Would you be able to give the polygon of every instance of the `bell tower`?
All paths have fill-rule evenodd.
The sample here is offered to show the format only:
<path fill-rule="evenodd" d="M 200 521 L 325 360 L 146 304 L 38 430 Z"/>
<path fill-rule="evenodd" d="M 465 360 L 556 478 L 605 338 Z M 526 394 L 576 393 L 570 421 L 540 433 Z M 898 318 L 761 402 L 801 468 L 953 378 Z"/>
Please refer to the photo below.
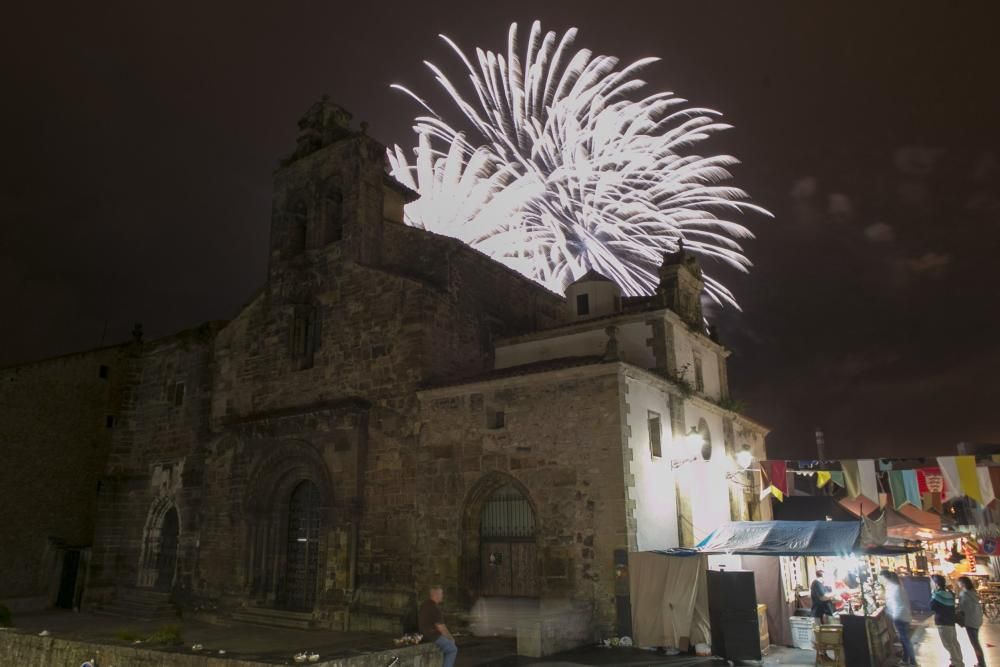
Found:
<path fill-rule="evenodd" d="M 660 280 L 657 289 L 657 304 L 672 310 L 689 324 L 701 330 L 704 324 L 701 303 L 701 295 L 704 288 L 704 282 L 700 265 L 696 256 L 685 249 L 683 239 L 680 239 L 677 252 L 664 254 L 662 263 L 658 271 Z"/>
<path fill-rule="evenodd" d="M 352 114 L 325 96 L 312 105 L 298 122 L 298 134 L 293 152 L 282 161 L 274 176 L 269 266 L 269 276 L 273 280 L 284 274 L 310 268 L 316 269 L 337 261 L 352 261 L 367 264 L 377 264 L 379 260 L 384 220 L 402 222 L 403 203 L 417 195 L 387 176 L 385 169 L 385 147 L 367 135 L 367 123 L 361 123 L 359 129 L 351 128 Z"/>

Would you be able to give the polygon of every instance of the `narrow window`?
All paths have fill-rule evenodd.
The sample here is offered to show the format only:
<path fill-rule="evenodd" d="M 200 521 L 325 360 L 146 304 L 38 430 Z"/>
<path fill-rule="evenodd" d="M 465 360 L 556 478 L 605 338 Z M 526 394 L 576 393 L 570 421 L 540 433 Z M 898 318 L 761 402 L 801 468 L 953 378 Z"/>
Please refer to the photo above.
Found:
<path fill-rule="evenodd" d="M 116 422 L 116 418 L 112 415 L 106 415 L 106 428 L 110 429 L 115 427 Z"/>
<path fill-rule="evenodd" d="M 290 237 L 290 252 L 294 255 L 302 253 L 305 249 L 306 245 L 307 229 L 307 221 L 308 215 L 306 205 L 299 201 L 294 207 L 291 214 Z"/>
<path fill-rule="evenodd" d="M 694 354 L 695 389 L 700 392 L 704 391 L 704 379 L 703 374 L 702 359 L 699 354 Z"/>
<path fill-rule="evenodd" d="M 648 427 L 650 448 L 651 454 L 653 458 L 662 458 L 661 433 L 661 421 L 659 413 L 648 411 L 648 417 L 647 421 Z"/>
<path fill-rule="evenodd" d="M 109 376 L 109 367 L 106 365 L 99 365 L 99 379 L 107 379 Z"/>
<path fill-rule="evenodd" d="M 502 429 L 505 425 L 505 415 L 503 411 L 497 410 L 492 410 L 488 412 L 487 419 L 487 425 L 489 429 Z"/>
<path fill-rule="evenodd" d="M 173 394 L 170 400 L 174 406 L 180 406 L 183 404 L 185 392 L 185 382 L 179 382 L 173 385 Z"/>
<path fill-rule="evenodd" d="M 589 298 L 588 294 L 579 294 L 577 296 L 576 303 L 577 315 L 585 315 L 589 314 Z"/>
<path fill-rule="evenodd" d="M 343 196 L 340 192 L 334 191 L 328 194 L 325 199 L 326 231 L 326 243 L 336 242 L 342 240 L 343 234 Z"/>
<path fill-rule="evenodd" d="M 318 310 L 314 307 L 308 306 L 297 307 L 293 317 L 290 345 L 292 357 L 296 360 L 300 369 L 309 368 L 313 366 L 314 351 L 319 347 L 320 329 Z"/>

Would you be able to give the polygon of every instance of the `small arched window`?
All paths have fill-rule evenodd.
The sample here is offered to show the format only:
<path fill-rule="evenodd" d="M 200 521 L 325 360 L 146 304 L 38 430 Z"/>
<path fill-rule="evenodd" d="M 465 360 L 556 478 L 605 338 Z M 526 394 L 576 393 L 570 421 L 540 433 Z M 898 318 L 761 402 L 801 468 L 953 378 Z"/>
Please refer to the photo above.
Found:
<path fill-rule="evenodd" d="M 300 254 L 305 250 L 307 234 L 307 226 L 308 212 L 305 203 L 300 201 L 293 206 L 290 217 L 290 243 L 289 245 L 291 254 Z"/>
<path fill-rule="evenodd" d="M 343 195 L 338 191 L 332 190 L 325 196 L 326 239 L 326 243 L 332 243 L 342 240 L 343 236 L 343 224 L 344 220 L 343 209 Z"/>
<path fill-rule="evenodd" d="M 711 459 L 713 451 L 713 447 L 711 437 L 711 433 L 705 419 L 699 419 L 698 431 L 702 437 L 701 457 L 706 461 Z"/>

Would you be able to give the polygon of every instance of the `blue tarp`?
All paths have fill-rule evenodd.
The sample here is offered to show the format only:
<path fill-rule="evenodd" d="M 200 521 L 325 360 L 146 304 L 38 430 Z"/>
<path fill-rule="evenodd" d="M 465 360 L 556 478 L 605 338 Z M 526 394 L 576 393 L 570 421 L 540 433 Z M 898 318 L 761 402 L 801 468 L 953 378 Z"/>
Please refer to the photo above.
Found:
<path fill-rule="evenodd" d="M 861 523 L 842 521 L 760 521 L 756 522 L 731 522 L 722 525 L 696 547 L 701 553 L 710 554 L 763 555 L 780 556 L 836 556 L 854 553 L 892 553 L 906 551 L 898 548 L 860 545 Z"/>

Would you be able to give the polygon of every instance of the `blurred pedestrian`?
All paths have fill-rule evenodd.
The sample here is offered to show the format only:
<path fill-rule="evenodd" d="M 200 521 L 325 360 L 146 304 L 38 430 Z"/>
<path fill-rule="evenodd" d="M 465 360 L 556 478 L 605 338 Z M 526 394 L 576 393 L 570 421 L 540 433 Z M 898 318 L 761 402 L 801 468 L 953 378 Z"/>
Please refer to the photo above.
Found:
<path fill-rule="evenodd" d="M 973 583 L 969 577 L 963 576 L 958 579 L 960 590 L 957 611 L 957 622 L 964 626 L 977 658 L 977 667 L 985 667 L 985 658 L 979 638 L 979 631 L 983 621 L 982 607 Z"/>
<path fill-rule="evenodd" d="M 901 585 L 898 575 L 894 571 L 884 570 L 880 573 L 883 582 L 883 586 L 885 590 L 886 610 L 893 622 L 902 647 L 902 658 L 901 665 L 916 665 L 915 657 L 910 636 L 910 625 L 912 617 L 908 595 Z"/>
<path fill-rule="evenodd" d="M 951 657 L 951 667 L 964 667 L 961 649 L 958 643 L 955 626 L 956 604 L 955 597 L 948 588 L 945 578 L 941 575 L 936 574 L 931 577 L 935 588 L 932 594 L 931 601 L 931 607 L 934 613 L 935 622 L 943 645 Z"/>

